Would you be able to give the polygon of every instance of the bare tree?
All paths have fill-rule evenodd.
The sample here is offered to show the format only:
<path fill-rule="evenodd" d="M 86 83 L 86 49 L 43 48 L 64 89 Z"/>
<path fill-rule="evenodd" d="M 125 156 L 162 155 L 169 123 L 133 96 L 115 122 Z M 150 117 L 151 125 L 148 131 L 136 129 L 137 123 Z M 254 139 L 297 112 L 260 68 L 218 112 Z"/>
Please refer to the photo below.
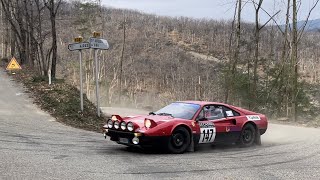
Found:
<path fill-rule="evenodd" d="M 121 102 L 122 90 L 122 84 L 123 68 L 123 62 L 125 50 L 126 38 L 126 16 L 124 13 L 124 19 L 122 24 L 123 32 L 123 40 L 121 54 L 119 65 L 119 89 L 118 102 Z"/>
<path fill-rule="evenodd" d="M 311 13 L 315 8 L 320 0 L 315 1 L 312 7 L 309 12 L 304 24 L 301 30 L 299 32 L 298 25 L 297 17 L 298 11 L 298 4 L 297 0 L 293 0 L 292 9 L 292 44 L 291 65 L 291 74 L 290 72 L 291 80 L 290 90 L 291 94 L 291 106 L 292 110 L 291 114 L 291 118 L 295 121 L 297 120 L 297 109 L 298 103 L 297 98 L 299 93 L 298 80 L 299 75 L 298 68 L 298 61 L 299 63 L 298 54 L 298 49 L 299 41 L 301 37 L 304 32 L 305 27 L 307 24 Z"/>
<path fill-rule="evenodd" d="M 229 68 L 227 73 L 226 82 L 227 87 L 226 88 L 225 102 L 229 102 L 230 100 L 230 96 L 234 96 L 234 83 L 236 76 L 236 70 L 239 59 L 240 48 L 241 32 L 241 16 L 242 6 L 242 2 L 241 0 L 237 0 L 236 7 L 237 11 L 235 11 L 235 15 L 237 12 L 237 16 L 234 16 L 237 18 L 236 25 L 236 33 L 235 48 L 234 52 L 232 49 L 230 52 L 232 55 L 230 59 L 230 63 Z M 232 41 L 232 39 L 230 42 L 231 45 Z M 233 36 L 229 37 L 232 38 L 232 37 Z"/>
<path fill-rule="evenodd" d="M 2 8 L 6 17 L 6 18 L 10 24 L 11 30 L 11 56 L 15 56 L 15 52 L 16 44 L 17 42 L 19 44 L 18 48 L 19 51 L 21 64 L 24 64 L 27 60 L 26 61 L 25 48 L 25 26 L 23 22 L 22 15 L 23 17 L 21 3 L 22 2 L 16 1 L 1 0 Z"/>
<path fill-rule="evenodd" d="M 60 6 L 62 0 L 43 0 L 45 5 L 49 11 L 50 15 L 51 28 L 52 42 L 52 46 L 50 50 L 49 56 L 51 57 L 51 67 L 50 69 L 51 73 L 51 77 L 54 79 L 56 77 L 56 73 L 57 55 L 57 41 L 56 22 L 56 16 Z"/>
<path fill-rule="evenodd" d="M 252 0 L 253 5 L 255 10 L 255 21 L 254 40 L 255 48 L 254 52 L 254 56 L 253 75 L 253 80 L 252 89 L 251 93 L 250 93 L 252 97 L 252 101 L 250 101 L 249 102 L 249 109 L 251 109 L 251 102 L 254 109 L 256 107 L 256 103 L 258 99 L 257 91 L 258 81 L 258 74 L 257 74 L 259 58 L 260 52 L 259 54 L 260 44 L 260 31 L 277 15 L 280 11 L 277 12 L 272 16 L 262 25 L 260 25 L 259 18 L 259 13 L 262 8 L 262 6 L 263 0 L 259 0 L 258 2 L 255 2 L 255 0 Z"/>

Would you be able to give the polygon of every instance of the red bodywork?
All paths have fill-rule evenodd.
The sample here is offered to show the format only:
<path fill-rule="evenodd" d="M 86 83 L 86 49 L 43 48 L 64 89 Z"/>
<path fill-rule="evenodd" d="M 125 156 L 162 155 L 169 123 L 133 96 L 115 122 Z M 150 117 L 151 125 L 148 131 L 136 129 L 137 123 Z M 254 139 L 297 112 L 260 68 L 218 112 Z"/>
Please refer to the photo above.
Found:
<path fill-rule="evenodd" d="M 195 101 L 183 101 L 177 103 L 182 103 L 195 104 L 200 105 L 200 107 L 191 120 L 187 119 L 174 118 L 170 116 L 150 115 L 139 115 L 121 118 L 122 117 L 117 116 L 117 120 L 121 122 L 124 121 L 127 123 L 132 122 L 134 125 L 134 131 L 131 133 L 140 133 L 146 137 L 170 137 L 172 133 L 178 126 L 182 126 L 188 129 L 188 130 L 193 137 L 195 144 L 201 143 L 200 137 L 203 129 L 202 130 L 199 124 L 208 123 L 213 123 L 215 127 L 215 134 L 214 141 L 208 143 L 213 143 L 217 141 L 235 141 L 238 137 L 242 129 L 245 124 L 250 123 L 256 128 L 261 135 L 264 134 L 268 126 L 267 119 L 265 115 L 257 113 L 237 107 L 222 103 L 215 102 Z M 197 118 L 204 107 L 210 105 L 219 106 L 230 109 L 238 115 L 229 117 L 225 115 L 225 116 L 219 119 L 211 120 L 206 120 L 198 121 Z M 150 120 L 151 124 L 150 128 L 145 127 L 145 120 Z"/>

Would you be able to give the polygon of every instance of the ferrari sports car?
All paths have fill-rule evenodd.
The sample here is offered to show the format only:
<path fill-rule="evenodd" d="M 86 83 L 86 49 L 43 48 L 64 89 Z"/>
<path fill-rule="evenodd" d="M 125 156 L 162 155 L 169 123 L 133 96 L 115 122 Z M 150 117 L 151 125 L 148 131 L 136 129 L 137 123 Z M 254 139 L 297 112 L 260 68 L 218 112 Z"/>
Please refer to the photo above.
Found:
<path fill-rule="evenodd" d="M 268 125 L 267 119 L 265 115 L 257 113 L 244 109 L 230 105 L 216 102 L 192 101 L 181 101 L 172 103 L 155 112 L 150 112 L 149 115 L 140 115 L 124 117 L 117 115 L 112 116 L 103 127 L 104 137 L 109 136 L 111 141 L 128 146 L 138 146 L 143 148 L 152 147 L 164 147 L 172 153 L 183 153 L 186 151 L 194 151 L 195 147 L 201 144 L 206 144 L 211 143 L 215 144 L 224 143 L 235 143 L 243 147 L 248 147 L 256 144 L 260 145 L 261 141 L 260 136 L 266 132 Z"/>

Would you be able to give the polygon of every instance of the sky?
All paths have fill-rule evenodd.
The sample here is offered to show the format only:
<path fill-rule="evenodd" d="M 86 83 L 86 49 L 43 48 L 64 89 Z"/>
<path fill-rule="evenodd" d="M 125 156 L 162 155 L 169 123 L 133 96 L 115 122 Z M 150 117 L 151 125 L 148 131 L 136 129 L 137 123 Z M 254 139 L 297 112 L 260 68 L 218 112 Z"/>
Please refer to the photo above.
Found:
<path fill-rule="evenodd" d="M 233 18 L 234 9 L 236 0 L 102 0 L 102 2 L 105 6 L 109 6 L 117 8 L 131 9 L 152 14 L 175 17 L 183 16 L 195 18 L 203 18 L 219 20 L 229 20 Z M 269 14 L 273 14 L 279 10 L 281 10 L 277 18 L 279 23 L 285 23 L 285 12 L 286 10 L 285 3 L 288 0 L 264 0 L 262 6 Z M 301 5 L 299 11 L 298 20 L 305 20 L 309 11 L 313 4 L 317 0 L 301 0 Z M 242 16 L 244 21 L 254 22 L 254 9 L 252 3 L 247 3 L 244 8 Z M 316 19 L 320 18 L 320 3 L 313 12 L 310 17 L 310 19 Z M 261 23 L 269 19 L 267 14 L 261 11 L 260 18 Z"/>

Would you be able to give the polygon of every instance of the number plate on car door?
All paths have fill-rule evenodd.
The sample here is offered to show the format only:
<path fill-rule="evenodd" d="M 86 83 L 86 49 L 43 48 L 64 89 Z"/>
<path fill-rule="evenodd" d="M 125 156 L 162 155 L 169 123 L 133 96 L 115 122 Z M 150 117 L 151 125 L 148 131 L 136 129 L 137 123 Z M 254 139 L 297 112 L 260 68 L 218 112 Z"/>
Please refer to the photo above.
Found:
<path fill-rule="evenodd" d="M 199 123 L 200 129 L 200 134 L 201 132 L 200 136 L 199 143 L 210 143 L 214 142 L 214 141 L 216 134 L 216 129 L 214 123 L 210 122 L 201 122 Z"/>

